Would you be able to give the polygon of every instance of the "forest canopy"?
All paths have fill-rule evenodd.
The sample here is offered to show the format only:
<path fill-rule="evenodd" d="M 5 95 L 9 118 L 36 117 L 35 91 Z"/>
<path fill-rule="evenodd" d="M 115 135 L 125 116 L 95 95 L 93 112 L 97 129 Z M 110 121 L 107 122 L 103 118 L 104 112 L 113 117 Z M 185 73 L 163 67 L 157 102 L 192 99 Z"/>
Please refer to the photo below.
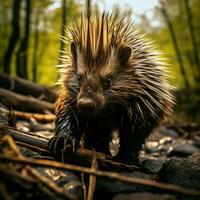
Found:
<path fill-rule="evenodd" d="M 100 7 L 101 1 L 90 1 L 66 0 L 45 0 L 41 1 L 25 0 L 2 0 L 0 6 L 0 44 L 1 48 L 0 57 L 0 71 L 13 75 L 17 75 L 41 84 L 48 85 L 54 85 L 58 76 L 56 67 L 59 63 L 59 57 L 63 48 L 63 44 L 59 37 L 65 35 L 64 26 L 70 23 L 73 19 L 81 13 L 87 13 L 87 8 L 94 12 L 97 10 L 103 11 Z M 199 23 L 200 19 L 199 4 L 199 0 L 162 0 L 151 11 L 154 16 L 150 19 L 146 13 L 139 16 L 139 24 L 154 42 L 164 54 L 163 56 L 169 64 L 169 72 L 172 77 L 170 81 L 178 88 L 195 87 L 199 87 L 200 75 L 200 27 Z M 121 11 L 128 14 L 134 20 L 136 16 L 133 10 L 127 5 L 126 9 Z M 120 6 L 115 2 L 112 10 L 120 10 Z M 158 22 L 156 26 L 152 22 L 152 18 Z M 105 6 L 108 1 L 103 1 Z"/>

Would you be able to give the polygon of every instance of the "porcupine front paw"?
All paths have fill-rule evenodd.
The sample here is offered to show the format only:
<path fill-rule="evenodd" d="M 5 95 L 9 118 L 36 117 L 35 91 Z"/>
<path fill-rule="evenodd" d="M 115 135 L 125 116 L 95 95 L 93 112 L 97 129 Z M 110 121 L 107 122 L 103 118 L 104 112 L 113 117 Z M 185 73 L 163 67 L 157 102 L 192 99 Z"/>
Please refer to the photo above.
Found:
<path fill-rule="evenodd" d="M 49 140 L 48 146 L 49 150 L 55 155 L 58 155 L 65 151 L 68 151 L 75 152 L 75 151 L 77 148 L 78 143 L 76 138 L 72 136 L 68 136 L 64 134 L 62 135 L 58 135 L 60 134 L 56 135 Z"/>

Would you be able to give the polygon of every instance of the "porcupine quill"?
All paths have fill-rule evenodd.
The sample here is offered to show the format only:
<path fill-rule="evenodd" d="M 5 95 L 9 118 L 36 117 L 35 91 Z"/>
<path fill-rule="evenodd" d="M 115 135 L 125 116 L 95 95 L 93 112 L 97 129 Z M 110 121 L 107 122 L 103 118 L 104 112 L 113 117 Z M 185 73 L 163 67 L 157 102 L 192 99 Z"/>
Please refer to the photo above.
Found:
<path fill-rule="evenodd" d="M 113 133 L 119 134 L 120 147 L 115 159 L 126 162 L 138 159 L 139 152 L 147 137 L 171 114 L 174 101 L 172 93 L 172 87 L 167 80 L 167 75 L 166 66 L 160 57 L 160 54 L 152 44 L 134 23 L 126 17 L 115 14 L 104 13 L 89 17 L 82 16 L 74 20 L 74 23 L 66 28 L 67 38 L 63 38 L 66 44 L 66 48 L 61 59 L 62 63 L 60 73 L 61 77 L 60 81 L 62 89 L 56 103 L 56 116 L 55 127 L 56 135 L 50 140 L 49 145 L 50 150 L 55 154 L 59 154 L 65 145 L 69 145 L 74 152 L 79 145 L 81 138 L 84 138 L 84 146 L 87 148 L 92 148 L 110 155 L 109 143 Z"/>

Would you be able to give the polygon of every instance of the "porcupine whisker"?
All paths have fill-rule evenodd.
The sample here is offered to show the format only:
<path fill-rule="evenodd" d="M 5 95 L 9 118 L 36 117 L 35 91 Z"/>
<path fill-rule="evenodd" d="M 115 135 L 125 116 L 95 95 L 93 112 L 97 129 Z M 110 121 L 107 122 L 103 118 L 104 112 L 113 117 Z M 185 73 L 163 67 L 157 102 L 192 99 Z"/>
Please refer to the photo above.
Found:
<path fill-rule="evenodd" d="M 109 100 L 107 101 L 109 105 L 111 103 L 115 105 L 116 103 L 116 105 L 120 105 L 124 106 L 127 105 L 122 102 L 120 102 L 116 100 L 111 100 L 107 99 Z"/>

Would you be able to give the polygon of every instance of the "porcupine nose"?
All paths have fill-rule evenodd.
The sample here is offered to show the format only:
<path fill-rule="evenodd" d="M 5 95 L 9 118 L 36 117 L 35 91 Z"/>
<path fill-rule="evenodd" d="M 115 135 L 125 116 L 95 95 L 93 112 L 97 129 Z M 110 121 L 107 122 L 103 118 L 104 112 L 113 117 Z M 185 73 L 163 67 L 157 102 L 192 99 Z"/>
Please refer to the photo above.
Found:
<path fill-rule="evenodd" d="M 84 113 L 90 113 L 94 112 L 95 108 L 95 104 L 93 99 L 91 98 L 93 91 L 92 92 L 91 88 L 88 87 L 85 92 L 85 95 L 79 99 L 78 104 L 79 109 Z"/>
<path fill-rule="evenodd" d="M 88 97 L 82 97 L 78 102 L 78 106 L 80 110 L 84 113 L 90 113 L 94 112 L 95 108 L 95 104 L 93 100 L 94 99 L 92 99 Z"/>

